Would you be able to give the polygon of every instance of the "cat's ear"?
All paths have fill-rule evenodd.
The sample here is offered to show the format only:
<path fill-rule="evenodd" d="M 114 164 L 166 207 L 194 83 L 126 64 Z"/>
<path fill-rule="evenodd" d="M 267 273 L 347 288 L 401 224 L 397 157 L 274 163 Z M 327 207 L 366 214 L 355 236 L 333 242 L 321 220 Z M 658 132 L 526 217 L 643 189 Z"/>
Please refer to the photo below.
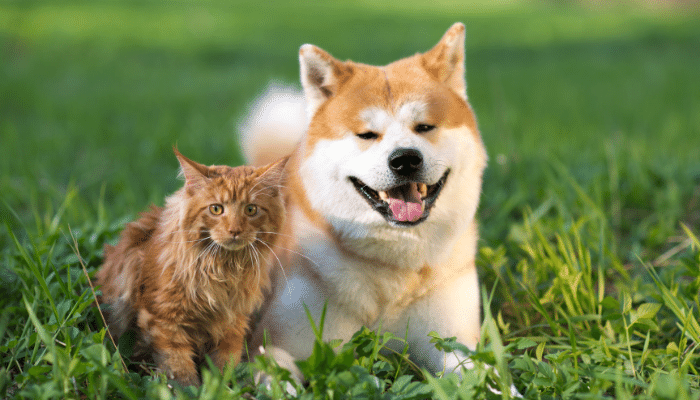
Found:
<path fill-rule="evenodd" d="M 279 189 L 284 184 L 285 176 L 285 168 L 289 159 L 289 156 L 288 156 L 262 167 L 258 168 L 259 175 L 258 180 L 264 185 L 275 195 L 279 194 Z"/>
<path fill-rule="evenodd" d="M 193 161 L 184 156 L 178 151 L 176 147 L 172 147 L 181 167 L 180 172 L 181 176 L 185 177 L 186 187 L 200 187 L 209 176 L 210 172 L 209 167 L 206 166 Z"/>

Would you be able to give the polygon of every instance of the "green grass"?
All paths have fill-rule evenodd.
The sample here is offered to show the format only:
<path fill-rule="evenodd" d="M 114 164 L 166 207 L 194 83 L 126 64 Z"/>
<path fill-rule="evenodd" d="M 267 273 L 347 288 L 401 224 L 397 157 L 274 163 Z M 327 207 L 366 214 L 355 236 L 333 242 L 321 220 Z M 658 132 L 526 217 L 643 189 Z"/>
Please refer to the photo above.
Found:
<path fill-rule="evenodd" d="M 253 383 L 250 366 L 243 365 L 222 375 L 205 370 L 202 389 L 173 389 L 151 369 L 122 357 L 105 332 L 82 267 L 92 274 L 101 264 L 103 243 L 113 243 L 123 225 L 151 203 L 158 204 L 180 185 L 171 148 L 175 143 L 185 155 L 204 163 L 241 163 L 234 130 L 247 105 L 271 78 L 297 82 L 297 48 L 304 43 L 315 43 L 339 57 L 380 65 L 431 47 L 454 20 L 467 23 L 467 86 L 490 157 L 479 214 L 482 236 L 478 261 L 485 302 L 482 346 L 472 356 L 476 365 L 461 381 L 452 376 L 434 377 L 414 366 L 405 355 L 379 352 L 386 341 L 403 339 L 363 329 L 351 343 L 338 347 L 316 341 L 314 355 L 300 365 L 310 378 L 308 386 L 295 385 L 301 398 L 500 398 L 487 388 L 506 388 L 511 380 L 526 398 L 697 398 L 700 393 L 699 359 L 700 217 L 700 93 L 696 79 L 700 56 L 700 13 L 691 9 L 638 10 L 627 7 L 593 10 L 574 4 L 479 1 L 459 6 L 447 1 L 408 2 L 380 7 L 372 1 L 332 3 L 182 1 L 178 2 L 46 1 L 0 2 L 0 221 L 0 309 L 0 398 L 237 398 L 246 393 L 262 399 L 282 397 L 288 375 L 262 359 L 255 365 L 276 378 L 268 390 Z M 449 338 L 432 338 L 436 345 L 449 350 L 462 347 Z"/>

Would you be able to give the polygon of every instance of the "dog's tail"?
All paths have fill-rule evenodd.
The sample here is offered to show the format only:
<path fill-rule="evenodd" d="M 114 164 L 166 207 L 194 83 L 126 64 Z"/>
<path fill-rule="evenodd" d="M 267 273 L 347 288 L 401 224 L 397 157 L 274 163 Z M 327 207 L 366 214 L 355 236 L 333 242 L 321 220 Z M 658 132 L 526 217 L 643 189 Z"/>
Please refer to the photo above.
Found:
<path fill-rule="evenodd" d="M 254 101 L 247 115 L 238 127 L 240 145 L 247 164 L 254 165 L 264 165 L 277 160 L 291 153 L 306 131 L 307 123 L 304 95 L 300 90 L 294 87 L 271 82 L 262 94 Z"/>

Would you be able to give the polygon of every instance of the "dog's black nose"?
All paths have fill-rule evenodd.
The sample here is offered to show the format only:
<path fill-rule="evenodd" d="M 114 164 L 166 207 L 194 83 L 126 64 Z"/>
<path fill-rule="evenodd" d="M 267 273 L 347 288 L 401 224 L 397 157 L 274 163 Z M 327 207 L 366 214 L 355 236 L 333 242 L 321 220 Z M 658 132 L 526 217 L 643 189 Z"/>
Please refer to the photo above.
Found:
<path fill-rule="evenodd" d="M 421 168 L 423 161 L 421 153 L 415 149 L 407 148 L 400 148 L 393 151 L 389 157 L 389 168 L 395 173 L 402 176 L 408 176 L 416 172 Z"/>

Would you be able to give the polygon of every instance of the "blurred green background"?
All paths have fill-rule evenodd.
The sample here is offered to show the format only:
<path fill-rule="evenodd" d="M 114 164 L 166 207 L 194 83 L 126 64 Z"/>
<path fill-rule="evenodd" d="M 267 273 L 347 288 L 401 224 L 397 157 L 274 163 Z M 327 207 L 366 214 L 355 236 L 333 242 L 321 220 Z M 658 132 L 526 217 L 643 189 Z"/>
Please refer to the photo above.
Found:
<path fill-rule="evenodd" d="M 20 219 L 11 216 L 2 206 L 3 218 L 16 231 L 21 220 L 33 231 L 56 219 L 74 226 L 101 218 L 108 222 L 133 217 L 151 202 L 159 203 L 180 185 L 171 148 L 176 143 L 184 154 L 203 163 L 240 164 L 236 135 L 237 121 L 271 78 L 298 84 L 297 49 L 304 43 L 314 43 L 340 58 L 381 65 L 432 47 L 451 24 L 459 20 L 467 25 L 467 88 L 491 159 L 486 175 L 480 215 L 484 240 L 493 243 L 517 234 L 509 227 L 529 210 L 543 216 L 556 204 L 559 218 L 604 215 L 613 230 L 622 259 L 658 255 L 678 233 L 680 221 L 698 231 L 700 202 L 700 13 L 692 2 L 633 1 L 622 3 L 575 1 L 404 1 L 394 4 L 365 1 L 60 1 L 1 1 L 0 6 L 0 194 Z M 9 239 L 0 234 L 0 246 L 6 247 Z"/>

